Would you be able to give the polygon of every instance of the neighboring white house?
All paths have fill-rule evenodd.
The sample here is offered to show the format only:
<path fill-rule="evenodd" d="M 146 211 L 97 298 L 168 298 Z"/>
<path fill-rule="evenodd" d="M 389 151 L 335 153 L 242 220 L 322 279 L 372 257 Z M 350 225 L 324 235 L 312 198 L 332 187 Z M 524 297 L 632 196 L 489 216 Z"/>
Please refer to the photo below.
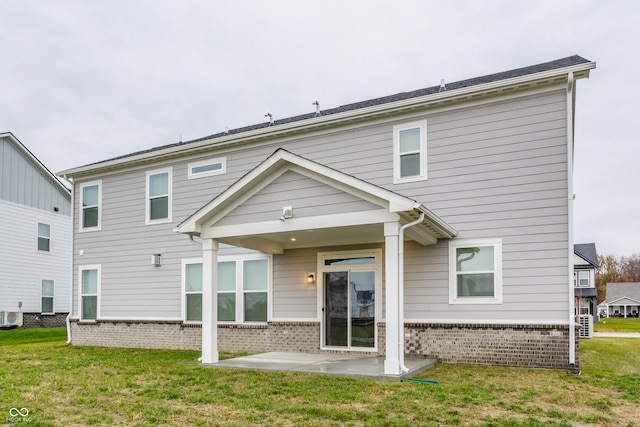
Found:
<path fill-rule="evenodd" d="M 379 98 L 218 133 L 200 139 L 163 146 L 59 172 L 74 184 L 74 265 L 71 343 L 85 345 L 202 349 L 202 363 L 217 363 L 219 350 L 257 352 L 269 351 L 322 352 L 385 355 L 384 374 L 398 375 L 403 367 L 405 354 L 451 362 L 577 369 L 577 329 L 574 310 L 573 184 L 574 126 L 577 80 L 587 78 L 596 64 L 576 55 L 551 62 Z"/>
<path fill-rule="evenodd" d="M 21 316 L 24 326 L 63 326 L 70 309 L 71 261 L 71 193 L 12 133 L 0 133 L 0 219 L 0 238 L 2 242 L 0 246 L 0 314 L 0 327 L 18 325 Z"/>
<path fill-rule="evenodd" d="M 608 317 L 638 317 L 640 313 L 640 282 L 627 282 L 625 283 L 607 283 L 606 288 L 606 299 L 601 305 Z"/>

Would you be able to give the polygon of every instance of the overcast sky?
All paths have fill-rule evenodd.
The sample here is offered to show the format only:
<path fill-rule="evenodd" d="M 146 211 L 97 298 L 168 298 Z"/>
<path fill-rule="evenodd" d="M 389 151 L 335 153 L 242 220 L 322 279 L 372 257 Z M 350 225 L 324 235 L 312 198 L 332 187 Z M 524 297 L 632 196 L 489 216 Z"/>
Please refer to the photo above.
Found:
<path fill-rule="evenodd" d="M 232 1 L 104 0 L 0 0 L 0 132 L 13 132 L 53 173 L 139 150 L 200 137 L 265 120 L 264 113 L 269 110 L 276 119 L 315 111 L 311 103 L 315 98 L 325 108 L 439 84 L 522 67 L 577 54 L 598 63 L 589 80 L 580 80 L 577 85 L 575 180 L 575 243 L 595 242 L 599 253 L 627 256 L 640 251 L 639 132 L 640 114 L 640 1 L 533 0 L 439 1 L 411 0 Z"/>

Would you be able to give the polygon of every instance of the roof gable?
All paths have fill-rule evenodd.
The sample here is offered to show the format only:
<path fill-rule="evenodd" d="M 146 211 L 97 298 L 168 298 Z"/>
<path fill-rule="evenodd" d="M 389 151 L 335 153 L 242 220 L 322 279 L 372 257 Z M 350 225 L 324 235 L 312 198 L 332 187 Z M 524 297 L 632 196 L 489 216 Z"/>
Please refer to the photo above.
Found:
<path fill-rule="evenodd" d="M 640 302 L 640 283 L 636 282 L 629 282 L 627 283 L 607 283 L 606 288 L 606 298 L 605 302 L 610 303 L 619 300 L 623 298 L 629 298 Z"/>
<path fill-rule="evenodd" d="M 575 254 L 585 261 L 585 264 L 589 264 L 596 268 L 600 265 L 599 264 L 595 243 L 587 243 L 585 244 L 574 244 L 574 254 Z"/>
<path fill-rule="evenodd" d="M 246 223 L 259 224 L 255 221 L 261 220 L 260 227 L 264 232 L 278 233 L 284 227 L 275 214 L 265 218 L 253 213 L 250 207 L 261 203 L 260 198 L 263 194 L 262 203 L 268 203 L 277 208 L 286 200 L 286 195 L 277 195 L 273 189 L 288 179 L 301 179 L 308 184 L 313 182 L 315 186 L 325 192 L 342 195 L 352 207 L 346 209 L 342 217 L 340 212 L 317 212 L 313 215 L 298 217 L 294 220 L 300 228 L 315 228 L 314 218 L 340 218 L 342 226 L 378 223 L 404 218 L 405 223 L 424 214 L 424 231 L 422 237 L 417 230 L 414 238 L 424 244 L 434 243 L 433 239 L 448 238 L 455 236 L 456 231 L 421 204 L 413 200 L 297 155 L 283 149 L 279 149 L 232 185 L 181 223 L 175 230 L 183 234 L 201 235 L 213 227 L 225 228 L 231 232 L 240 234 L 246 231 L 242 229 Z M 234 212 L 239 215 L 247 214 L 248 222 L 224 218 L 233 216 Z M 303 210 L 309 208 L 302 203 Z M 368 213 L 361 216 L 358 211 Z"/>

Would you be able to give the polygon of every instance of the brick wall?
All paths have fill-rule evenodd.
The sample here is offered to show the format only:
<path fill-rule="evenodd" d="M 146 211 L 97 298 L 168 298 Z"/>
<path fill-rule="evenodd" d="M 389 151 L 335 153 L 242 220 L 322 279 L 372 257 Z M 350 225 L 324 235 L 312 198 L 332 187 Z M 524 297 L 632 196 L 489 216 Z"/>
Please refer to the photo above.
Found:
<path fill-rule="evenodd" d="M 440 324 L 418 324 L 405 324 L 405 333 L 410 335 L 405 344 L 407 357 L 432 358 L 445 363 L 460 363 L 578 370 L 578 347 L 577 328 L 575 341 L 576 355 L 576 364 L 569 367 L 568 360 L 569 327 L 560 325 Z M 78 345 L 180 349 L 200 350 L 201 346 L 201 327 L 180 322 L 99 321 L 95 323 L 80 323 L 72 321 L 72 343 Z M 277 351 L 312 353 L 320 353 L 320 322 L 270 322 L 266 325 L 218 325 L 218 346 L 220 351 L 253 353 Z M 385 355 L 385 323 L 378 323 L 378 355 Z M 344 351 L 330 351 L 335 354 Z"/>
<path fill-rule="evenodd" d="M 44 315 L 40 313 L 23 313 L 23 326 L 21 327 L 28 328 L 55 327 L 66 327 L 66 318 L 69 313 L 60 313 L 49 315 Z"/>
<path fill-rule="evenodd" d="M 579 369 L 577 328 L 574 344 L 576 351 L 576 362 L 574 366 L 569 366 L 569 325 L 512 325 L 490 324 L 407 324 L 404 332 L 411 335 L 407 342 L 407 356 L 435 358 L 439 361 L 447 363 L 463 363 L 507 366 L 564 369 Z"/>

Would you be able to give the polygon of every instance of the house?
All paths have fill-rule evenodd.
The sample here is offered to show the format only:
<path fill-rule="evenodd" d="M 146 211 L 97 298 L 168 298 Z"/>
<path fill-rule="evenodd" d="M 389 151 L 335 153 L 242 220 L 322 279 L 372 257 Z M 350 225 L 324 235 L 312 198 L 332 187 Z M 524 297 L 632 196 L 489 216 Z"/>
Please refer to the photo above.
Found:
<path fill-rule="evenodd" d="M 588 77 L 595 64 L 577 55 L 533 66 L 351 104 L 310 113 L 214 134 L 197 140 L 171 144 L 59 172 L 74 184 L 73 301 L 70 327 L 72 344 L 117 346 L 202 349 L 202 363 L 217 363 L 219 351 L 384 354 L 384 375 L 397 375 L 403 370 L 405 357 L 433 357 L 444 362 L 559 368 L 578 367 L 573 291 L 572 174 L 574 114 L 577 80 Z"/>
<path fill-rule="evenodd" d="M 595 244 L 594 243 L 574 244 L 574 283 L 575 311 L 576 315 L 592 315 L 596 320 L 598 316 L 597 309 L 597 295 L 595 283 L 595 274 L 599 264 Z"/>
<path fill-rule="evenodd" d="M 606 298 L 602 305 L 604 306 L 605 313 L 607 317 L 638 317 L 640 312 L 640 283 L 636 282 L 629 282 L 625 283 L 607 283 L 606 288 Z"/>
<path fill-rule="evenodd" d="M 2 241 L 0 248 L 0 326 L 63 326 L 70 310 L 71 272 L 71 193 L 12 133 L 0 133 L 0 219 L 0 234 Z"/>

